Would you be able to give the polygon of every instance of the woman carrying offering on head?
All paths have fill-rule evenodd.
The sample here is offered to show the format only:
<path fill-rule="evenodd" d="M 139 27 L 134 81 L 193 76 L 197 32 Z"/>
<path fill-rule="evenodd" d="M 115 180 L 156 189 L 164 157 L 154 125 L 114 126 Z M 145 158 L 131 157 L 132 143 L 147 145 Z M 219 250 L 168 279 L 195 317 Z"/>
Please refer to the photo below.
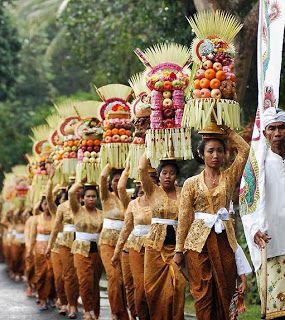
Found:
<path fill-rule="evenodd" d="M 101 173 L 100 180 L 100 193 L 104 217 L 103 228 L 101 233 L 99 242 L 102 261 L 107 274 L 108 284 L 108 294 L 113 320 L 128 320 L 129 316 L 127 310 L 127 306 L 124 289 L 121 266 L 121 262 L 115 267 L 112 266 L 111 262 L 118 239 L 119 235 L 124 223 L 124 213 L 126 208 L 124 206 L 118 195 L 118 184 L 122 170 L 112 170 L 111 166 L 107 164 Z"/>
<path fill-rule="evenodd" d="M 82 186 L 81 182 L 73 185 L 69 191 L 69 197 L 70 205 L 74 218 L 74 222 L 76 230 L 76 237 L 73 243 L 71 252 L 74 254 L 74 262 L 79 282 L 80 295 L 82 299 L 84 310 L 84 320 L 99 319 L 100 309 L 100 292 L 99 283 L 103 267 L 98 248 L 98 242 L 103 223 L 103 215 L 102 211 L 96 208 L 97 196 L 96 186 L 84 186 L 83 193 L 83 198 L 84 204 L 82 207 L 77 196 L 77 192 Z"/>
<path fill-rule="evenodd" d="M 159 182 L 159 187 L 154 183 L 148 173 L 149 162 L 144 154 L 140 161 L 139 170 L 142 187 L 149 202 L 152 214 L 151 225 L 150 230 L 145 241 L 144 280 L 144 284 L 150 319 L 173 320 L 179 320 L 184 319 L 184 299 L 185 280 L 177 265 L 173 261 L 175 245 L 175 238 L 181 189 L 175 185 L 176 179 L 179 172 L 178 167 L 175 161 L 169 160 L 162 161 L 157 171 Z"/>
<path fill-rule="evenodd" d="M 237 243 L 233 223 L 229 216 L 228 209 L 236 186 L 242 174 L 249 150 L 249 146 L 240 136 L 230 129 L 225 129 L 225 136 L 209 136 L 203 139 L 198 149 L 200 155 L 205 163 L 205 168 L 200 174 L 186 180 L 182 189 L 179 212 L 176 247 L 174 261 L 179 265 L 182 261 L 184 252 L 186 251 L 185 258 L 189 273 L 189 280 L 192 294 L 195 300 L 196 315 L 198 320 L 214 319 L 219 320 L 229 320 L 229 307 L 236 288 L 236 281 L 239 274 L 242 281 L 238 291 L 243 294 L 246 288 L 246 277 L 243 273 L 247 273 L 243 263 L 243 252 Z M 237 149 L 236 158 L 229 168 L 223 171 L 222 168 L 226 158 L 226 150 L 225 137 L 229 143 Z"/>

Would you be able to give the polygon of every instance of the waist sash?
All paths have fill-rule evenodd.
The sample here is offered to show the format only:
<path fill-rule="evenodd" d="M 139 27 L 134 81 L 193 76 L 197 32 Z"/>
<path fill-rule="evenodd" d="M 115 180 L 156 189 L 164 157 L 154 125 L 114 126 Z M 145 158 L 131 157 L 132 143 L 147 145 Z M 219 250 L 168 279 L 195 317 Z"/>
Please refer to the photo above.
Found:
<path fill-rule="evenodd" d="M 124 224 L 124 221 L 118 220 L 116 220 L 105 218 L 103 224 L 103 229 L 111 229 L 120 231 L 122 228 Z"/>
<path fill-rule="evenodd" d="M 226 208 L 222 208 L 218 210 L 217 214 L 212 214 L 201 212 L 195 212 L 195 219 L 202 220 L 204 221 L 205 225 L 211 229 L 214 225 L 214 229 L 217 234 L 221 233 L 225 228 L 223 222 L 229 220 L 229 213 L 227 209 Z"/>
<path fill-rule="evenodd" d="M 50 234 L 37 234 L 36 241 L 49 241 L 50 237 Z"/>
<path fill-rule="evenodd" d="M 178 221 L 176 220 L 170 219 L 156 218 L 152 218 L 151 223 L 152 224 L 160 224 L 171 225 L 173 226 L 178 224 Z"/>
<path fill-rule="evenodd" d="M 76 232 L 76 240 L 87 241 L 93 242 L 97 242 L 99 238 L 100 234 L 101 233 L 90 233 L 80 232 Z"/>
<path fill-rule="evenodd" d="M 76 232 L 76 228 L 75 228 L 74 224 L 64 224 L 63 231 L 64 232 Z"/>
<path fill-rule="evenodd" d="M 150 227 L 152 226 L 149 225 L 135 225 L 133 230 L 132 233 L 134 236 L 138 236 L 137 237 L 146 235 L 150 231 Z"/>

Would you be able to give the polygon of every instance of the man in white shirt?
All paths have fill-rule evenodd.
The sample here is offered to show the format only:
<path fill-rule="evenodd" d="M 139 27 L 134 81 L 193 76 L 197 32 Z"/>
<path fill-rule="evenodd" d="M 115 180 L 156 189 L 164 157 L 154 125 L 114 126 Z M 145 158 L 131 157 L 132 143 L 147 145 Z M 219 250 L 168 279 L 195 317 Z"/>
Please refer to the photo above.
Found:
<path fill-rule="evenodd" d="M 260 259 L 260 251 L 256 248 L 262 249 L 267 242 L 267 294 L 266 319 L 285 319 L 285 111 L 271 107 L 266 110 L 263 115 L 264 135 L 268 143 L 269 147 L 266 154 L 265 163 L 264 204 L 254 218 L 246 217 L 243 221 L 246 230 L 249 230 L 249 236 L 247 233 L 247 239 L 249 247 L 256 247 L 255 251 L 251 249 L 251 254 L 253 262 Z M 260 272 L 256 263 L 257 276 Z"/>

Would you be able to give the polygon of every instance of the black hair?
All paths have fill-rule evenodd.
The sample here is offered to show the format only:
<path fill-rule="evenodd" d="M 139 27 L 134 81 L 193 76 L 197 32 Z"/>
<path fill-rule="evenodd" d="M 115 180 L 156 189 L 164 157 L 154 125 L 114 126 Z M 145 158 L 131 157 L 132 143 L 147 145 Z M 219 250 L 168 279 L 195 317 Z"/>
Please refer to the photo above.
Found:
<path fill-rule="evenodd" d="M 111 186 L 113 178 L 117 175 L 121 175 L 123 171 L 123 169 L 112 169 L 112 170 L 109 176 L 109 191 L 111 192 L 113 191 Z"/>
<path fill-rule="evenodd" d="M 39 207 L 39 209 L 42 213 L 43 212 L 43 208 L 42 205 L 45 200 L 46 200 L 46 196 L 42 196 Z"/>
<path fill-rule="evenodd" d="M 132 200 L 133 198 L 133 200 L 137 198 L 138 196 L 138 192 L 139 194 L 140 189 L 142 189 L 142 185 L 140 184 L 136 184 L 134 192 L 131 197 Z"/>
<path fill-rule="evenodd" d="M 178 165 L 176 161 L 174 160 L 161 160 L 159 165 L 157 169 L 157 176 L 159 179 L 162 170 L 163 170 L 164 167 L 168 166 L 168 165 L 173 167 L 175 169 L 177 177 L 180 173 L 180 170 Z"/>
<path fill-rule="evenodd" d="M 214 137 L 212 138 L 202 139 L 198 145 L 197 151 L 198 152 L 194 154 L 194 157 L 199 163 L 204 164 L 203 155 L 204 157 L 205 148 L 206 146 L 209 142 L 214 140 L 220 142 L 220 143 L 222 146 L 225 154 L 227 150 L 226 144 L 224 140 L 219 138 Z"/>
<path fill-rule="evenodd" d="M 84 197 L 86 193 L 86 192 L 90 190 L 95 191 L 97 199 L 98 197 L 98 190 L 96 186 L 94 185 L 87 185 L 86 187 L 85 185 L 81 193 L 81 197 Z"/>
<path fill-rule="evenodd" d="M 58 207 L 61 202 L 62 197 L 65 199 L 63 200 L 68 200 L 66 199 L 67 195 L 68 192 L 66 190 L 62 189 L 59 193 L 57 193 L 55 200 L 56 207 L 57 205 Z"/>

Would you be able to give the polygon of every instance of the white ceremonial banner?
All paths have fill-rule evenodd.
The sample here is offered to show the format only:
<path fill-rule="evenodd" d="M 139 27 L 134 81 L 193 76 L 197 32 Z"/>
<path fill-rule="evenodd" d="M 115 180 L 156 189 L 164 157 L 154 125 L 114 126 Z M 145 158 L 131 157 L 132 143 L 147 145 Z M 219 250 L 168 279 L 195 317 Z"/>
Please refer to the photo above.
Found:
<path fill-rule="evenodd" d="M 261 253 L 253 241 L 253 237 L 257 230 L 267 231 L 267 224 L 264 214 L 265 200 L 265 174 L 264 165 L 268 147 L 262 132 L 264 128 L 263 123 L 263 112 L 270 107 L 278 107 L 281 65 L 282 59 L 282 51 L 284 36 L 285 14 L 285 0 L 259 0 L 259 7 L 258 46 L 257 50 L 258 66 L 258 105 L 251 145 L 250 154 L 243 174 L 240 191 L 240 210 L 245 233 L 252 261 L 256 270 L 260 269 L 261 261 Z M 276 253 L 268 247 L 268 257 L 276 256 Z"/>

